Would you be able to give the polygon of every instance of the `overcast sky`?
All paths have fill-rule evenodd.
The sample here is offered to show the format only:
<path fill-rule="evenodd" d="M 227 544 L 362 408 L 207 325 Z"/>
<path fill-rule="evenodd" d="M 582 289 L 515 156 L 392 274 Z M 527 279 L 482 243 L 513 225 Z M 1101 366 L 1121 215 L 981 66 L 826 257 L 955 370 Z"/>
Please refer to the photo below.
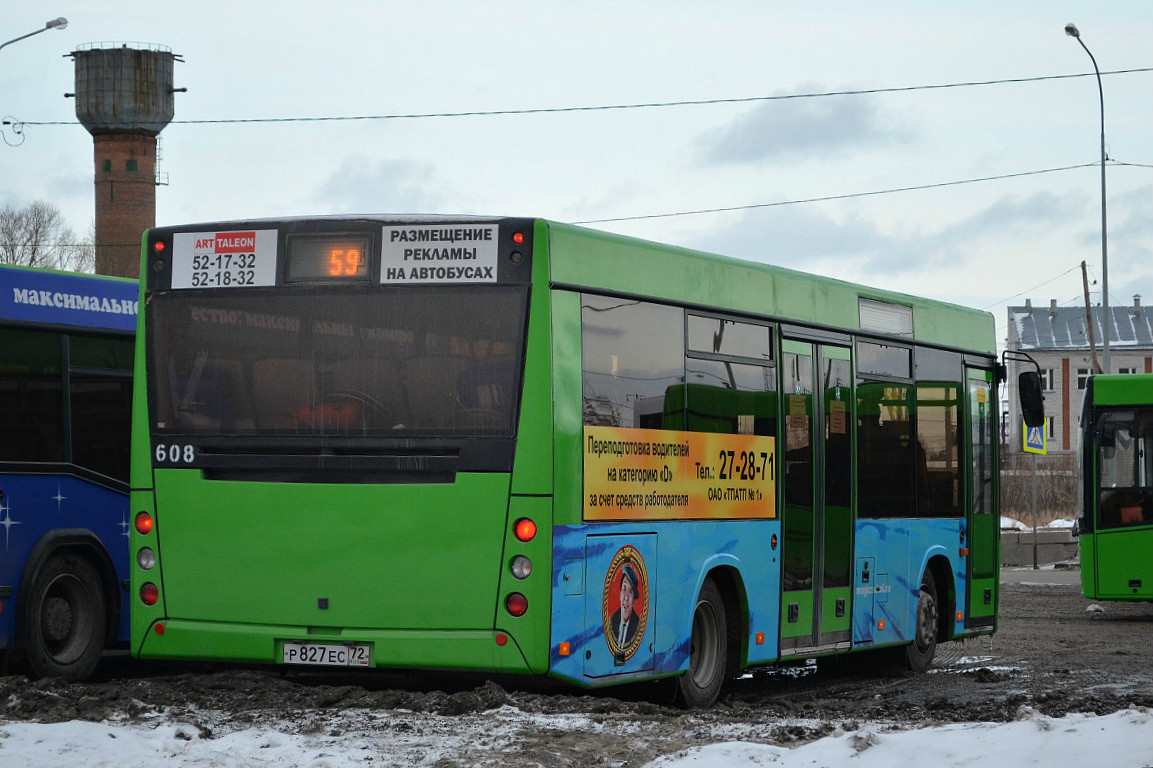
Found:
<path fill-rule="evenodd" d="M 990 310 L 1003 340 L 1008 304 L 1082 304 L 1081 260 L 1088 261 L 1091 281 L 1101 277 L 1100 140 L 1099 94 L 1088 55 L 1062 28 L 1074 21 L 1103 72 L 1153 68 L 1153 2 L 792 2 L 755 1 L 403 2 L 336 0 L 328 3 L 166 2 L 127 0 L 46 0 L 5 4 L 0 11 L 0 43 L 42 27 L 48 18 L 67 17 L 66 30 L 50 30 L 0 49 L 0 116 L 23 125 L 5 126 L 0 147 L 0 206 L 51 201 L 80 235 L 93 221 L 92 139 L 75 120 L 72 50 L 83 44 L 124 41 L 166 46 L 179 55 L 175 121 L 161 133 L 159 169 L 170 181 L 157 189 L 157 224 L 302 214 L 408 212 L 541 216 L 824 274 Z M 1104 75 L 1107 167 L 1110 302 L 1127 306 L 1136 292 L 1153 305 L 1153 71 Z M 495 115 L 391 118 L 387 116 L 713 101 L 726 103 Z M 370 116 L 384 119 L 266 122 L 244 120 Z M 1026 82 L 920 88 L 1023 78 Z M 1013 174 L 1016 178 L 954 184 Z M 728 211 L 663 216 L 719 208 Z"/>

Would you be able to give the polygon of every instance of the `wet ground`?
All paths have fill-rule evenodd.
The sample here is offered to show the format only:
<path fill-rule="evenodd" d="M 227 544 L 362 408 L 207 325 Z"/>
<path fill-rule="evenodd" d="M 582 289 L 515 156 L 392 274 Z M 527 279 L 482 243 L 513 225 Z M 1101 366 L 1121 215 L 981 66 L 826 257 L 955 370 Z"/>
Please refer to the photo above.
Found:
<path fill-rule="evenodd" d="M 940 646 L 934 668 L 926 675 L 907 675 L 878 662 L 848 672 L 823 665 L 758 672 L 733 683 L 715 708 L 701 713 L 671 707 L 669 686 L 652 684 L 592 693 L 546 689 L 517 680 L 375 674 L 353 675 L 212 667 L 141 665 L 119 654 L 107 657 L 96 680 L 73 684 L 11 675 L 0 679 L 0 721 L 57 722 L 74 719 L 141 724 L 182 723 L 203 739 L 242 729 L 259 728 L 346 736 L 394 734 L 397 749 L 386 756 L 365 756 L 368 765 L 636 766 L 681 748 L 735 739 L 786 745 L 853 730 L 868 722 L 899 729 L 946 723 L 1014 720 L 1031 711 L 1058 717 L 1071 712 L 1104 714 L 1135 707 L 1153 707 L 1153 604 L 1094 603 L 1081 597 L 1075 580 L 1042 572 L 1013 572 L 1003 582 L 999 633 L 994 636 Z"/>

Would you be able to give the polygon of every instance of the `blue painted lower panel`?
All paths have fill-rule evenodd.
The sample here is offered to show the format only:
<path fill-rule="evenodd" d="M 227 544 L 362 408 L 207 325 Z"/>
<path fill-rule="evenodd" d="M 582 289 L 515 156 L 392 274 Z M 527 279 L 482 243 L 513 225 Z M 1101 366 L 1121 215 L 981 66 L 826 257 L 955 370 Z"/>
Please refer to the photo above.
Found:
<path fill-rule="evenodd" d="M 617 683 L 645 677 L 674 674 L 688 669 L 692 614 L 705 576 L 715 568 L 725 568 L 740 583 L 748 617 L 747 659 L 750 664 L 769 662 L 778 657 L 777 629 L 780 609 L 780 553 L 771 544 L 781 539 L 779 521 L 672 521 L 657 523 L 599 523 L 591 525 L 559 526 L 554 529 L 552 636 L 549 664 L 553 675 L 581 685 Z"/>
<path fill-rule="evenodd" d="M 960 554 L 963 520 L 956 518 L 941 519 L 907 519 L 861 520 L 856 523 L 852 639 L 854 648 L 906 643 L 914 637 L 916 611 L 922 576 L 932 560 L 940 564 L 942 573 L 948 573 L 949 583 L 936 583 L 939 609 L 954 614 L 966 602 L 961 598 L 967 588 L 966 562 Z M 964 629 L 963 620 L 954 623 L 954 634 L 960 634 Z"/>
<path fill-rule="evenodd" d="M 716 568 L 728 569 L 742 587 L 742 611 L 747 613 L 746 664 L 769 664 L 780 658 L 780 550 L 770 543 L 782 540 L 779 521 L 677 521 L 665 523 L 602 523 L 554 528 L 550 674 L 579 685 L 591 686 L 680 673 L 688 668 L 692 613 L 705 576 Z M 962 519 L 860 520 L 855 526 L 852 646 L 856 650 L 907 643 L 913 638 L 921 576 L 931 564 L 936 571 L 939 609 L 955 614 L 967 587 L 966 560 L 960 553 Z M 963 619 L 952 625 L 956 636 L 964 632 Z M 632 617 L 622 628 L 621 616 L 628 612 Z"/>

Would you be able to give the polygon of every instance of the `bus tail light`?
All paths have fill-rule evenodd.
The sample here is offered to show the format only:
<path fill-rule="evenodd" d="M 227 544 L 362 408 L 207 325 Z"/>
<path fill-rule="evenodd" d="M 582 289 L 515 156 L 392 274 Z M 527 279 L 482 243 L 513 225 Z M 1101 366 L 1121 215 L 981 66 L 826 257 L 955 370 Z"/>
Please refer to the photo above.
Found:
<path fill-rule="evenodd" d="M 519 580 L 524 580 L 532 573 L 532 563 L 530 559 L 523 555 L 518 555 L 513 560 L 511 564 L 511 571 L 514 577 Z"/>
<path fill-rule="evenodd" d="M 153 516 L 146 512 L 141 512 L 136 515 L 134 522 L 135 528 L 138 533 L 142 535 L 147 535 L 153 530 L 154 524 Z"/>
<path fill-rule="evenodd" d="M 137 565 L 143 570 L 150 570 L 156 565 L 156 559 L 154 551 L 148 547 L 142 547 L 137 554 Z"/>
<path fill-rule="evenodd" d="M 159 597 L 159 588 L 153 583 L 149 582 L 142 585 L 140 589 L 140 600 L 146 605 L 151 606 L 157 604 Z"/>
<path fill-rule="evenodd" d="M 528 602 L 526 597 L 520 593 L 511 593 L 506 599 L 506 609 L 511 616 L 516 617 L 524 616 L 528 609 Z"/>
<path fill-rule="evenodd" d="M 530 518 L 519 518 L 514 525 L 514 534 L 519 541 L 527 543 L 535 537 L 537 530 L 536 524 Z"/>

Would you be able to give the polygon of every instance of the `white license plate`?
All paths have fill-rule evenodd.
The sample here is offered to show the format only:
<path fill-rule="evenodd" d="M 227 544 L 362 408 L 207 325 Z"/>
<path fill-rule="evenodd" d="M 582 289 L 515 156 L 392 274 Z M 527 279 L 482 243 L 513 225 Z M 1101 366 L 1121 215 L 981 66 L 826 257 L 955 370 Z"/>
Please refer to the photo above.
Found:
<path fill-rule="evenodd" d="M 286 664 L 368 667 L 372 665 L 371 646 L 366 644 L 333 644 L 290 642 L 284 642 L 282 662 Z"/>

